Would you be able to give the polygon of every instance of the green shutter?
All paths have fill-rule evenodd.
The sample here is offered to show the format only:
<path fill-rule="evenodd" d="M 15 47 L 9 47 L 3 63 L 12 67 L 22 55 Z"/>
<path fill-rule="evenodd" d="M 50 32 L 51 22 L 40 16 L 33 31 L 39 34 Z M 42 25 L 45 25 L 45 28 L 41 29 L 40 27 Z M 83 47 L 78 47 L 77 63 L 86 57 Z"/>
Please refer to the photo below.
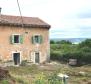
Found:
<path fill-rule="evenodd" d="M 23 43 L 23 39 L 24 41 L 23 35 L 20 35 L 19 37 L 19 41 L 22 45 Z"/>
<path fill-rule="evenodd" d="M 11 35 L 10 38 L 10 43 L 13 44 L 14 44 L 14 35 Z"/>
<path fill-rule="evenodd" d="M 35 38 L 36 37 L 32 36 L 32 44 L 36 43 L 35 42 Z"/>
<path fill-rule="evenodd" d="M 43 43 L 43 38 L 41 34 L 39 37 L 39 42 L 40 44 Z"/>

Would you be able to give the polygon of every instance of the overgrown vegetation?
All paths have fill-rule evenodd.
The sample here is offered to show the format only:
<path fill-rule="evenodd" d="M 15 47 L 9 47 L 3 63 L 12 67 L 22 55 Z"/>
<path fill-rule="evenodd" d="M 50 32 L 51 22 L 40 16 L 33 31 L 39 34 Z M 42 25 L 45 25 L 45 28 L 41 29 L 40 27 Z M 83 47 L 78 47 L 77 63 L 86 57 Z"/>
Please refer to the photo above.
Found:
<path fill-rule="evenodd" d="M 43 67 L 42 65 L 42 67 L 38 65 L 34 65 L 30 66 L 31 65 L 27 66 L 13 67 L 11 66 L 6 68 L 9 70 L 9 71 L 12 77 L 14 78 L 15 82 L 16 83 L 10 83 L 10 80 L 7 79 L 0 82 L 0 84 L 4 84 L 1 82 L 5 82 L 3 83 L 6 84 L 4 83 L 8 84 L 9 81 L 9 84 L 61 84 L 61 80 L 58 79 L 57 76 L 59 73 L 67 74 L 69 76 L 68 83 L 69 84 L 88 84 L 89 81 L 90 83 L 91 84 L 90 79 L 91 81 L 90 77 L 91 79 L 91 67 L 88 65 L 83 66 L 79 67 L 69 67 L 68 65 L 57 63 L 58 64 L 52 63 L 52 65 L 48 64 L 50 65 L 46 65 Z"/>
<path fill-rule="evenodd" d="M 77 59 L 77 63 L 80 65 L 81 64 L 89 64 L 90 63 L 91 65 L 91 39 L 86 39 L 86 40 L 78 44 L 73 44 L 70 42 L 62 40 L 64 41 L 60 41 L 56 42 L 51 41 L 50 44 L 51 42 L 51 60 L 56 60 L 62 62 L 66 62 L 66 64 L 69 60 L 70 59 Z"/>
<path fill-rule="evenodd" d="M 17 67 L 9 66 L 5 68 L 9 71 L 10 77 L 9 77 L 6 79 L 1 80 L 0 83 L 1 84 L 63 84 L 62 81 L 63 80 L 58 79 L 58 76 L 56 76 L 60 73 L 69 75 L 68 84 L 91 84 L 91 64 L 90 66 L 91 62 L 91 40 L 89 39 L 88 39 L 79 44 L 73 44 L 69 42 L 64 41 L 54 42 L 51 43 L 51 60 L 57 60 L 57 62 L 53 61 L 53 62 L 49 64 L 40 65 L 30 64 L 32 65 L 27 65 L 27 61 L 26 60 L 22 61 L 22 62 L 21 66 Z M 72 67 L 66 64 L 61 64 L 60 62 L 64 63 L 68 63 L 69 59 L 77 59 L 78 64 L 88 64 L 90 65 L 86 65 L 78 67 Z"/>

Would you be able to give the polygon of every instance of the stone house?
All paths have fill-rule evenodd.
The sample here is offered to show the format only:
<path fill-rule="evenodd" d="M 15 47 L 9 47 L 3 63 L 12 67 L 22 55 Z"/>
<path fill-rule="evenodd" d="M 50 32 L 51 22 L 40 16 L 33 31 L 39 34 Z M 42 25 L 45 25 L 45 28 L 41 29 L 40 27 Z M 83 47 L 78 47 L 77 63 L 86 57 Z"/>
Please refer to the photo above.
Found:
<path fill-rule="evenodd" d="M 50 48 L 49 37 L 49 33 L 50 25 L 46 23 L 40 19 L 36 17 L 23 17 L 17 16 L 5 15 L 1 15 L 0 18 L 0 60 L 5 62 L 10 61 L 12 61 L 14 65 L 18 65 L 21 64 L 22 61 L 25 60 L 29 61 L 33 63 L 43 63 L 49 61 L 50 57 Z"/>

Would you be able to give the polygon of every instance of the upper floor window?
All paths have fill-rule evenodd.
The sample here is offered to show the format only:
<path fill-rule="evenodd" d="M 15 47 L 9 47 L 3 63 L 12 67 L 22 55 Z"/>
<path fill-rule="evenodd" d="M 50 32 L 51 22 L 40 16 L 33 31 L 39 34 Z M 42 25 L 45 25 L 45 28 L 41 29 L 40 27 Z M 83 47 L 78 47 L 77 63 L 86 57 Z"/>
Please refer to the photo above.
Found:
<path fill-rule="evenodd" d="M 19 38 L 20 40 L 20 35 L 14 35 L 14 43 L 20 43 L 19 40 L 20 42 Z"/>
<path fill-rule="evenodd" d="M 34 35 L 32 38 L 32 43 L 37 44 L 41 44 L 43 41 L 43 39 L 41 35 Z"/>
<path fill-rule="evenodd" d="M 23 41 L 23 36 L 21 35 L 12 35 L 11 38 L 11 42 L 12 44 L 21 43 L 22 45 Z"/>

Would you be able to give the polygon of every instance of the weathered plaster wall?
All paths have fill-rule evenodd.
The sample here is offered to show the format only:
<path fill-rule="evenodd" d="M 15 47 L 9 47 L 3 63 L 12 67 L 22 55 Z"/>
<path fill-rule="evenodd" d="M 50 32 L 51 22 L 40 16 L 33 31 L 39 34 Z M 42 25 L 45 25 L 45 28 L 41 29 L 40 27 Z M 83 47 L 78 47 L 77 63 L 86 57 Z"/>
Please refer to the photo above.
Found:
<path fill-rule="evenodd" d="M 12 60 L 13 59 L 12 56 L 12 52 L 16 52 L 20 51 L 21 53 L 21 60 L 30 60 L 31 56 L 31 52 L 37 51 L 41 52 L 40 62 L 42 63 L 42 62 L 46 61 L 48 55 L 49 49 L 49 33 L 48 29 L 44 28 L 26 28 L 14 27 L 0 26 L 0 59 L 2 59 L 4 61 L 8 60 Z M 24 40 L 23 44 L 11 44 L 10 41 L 10 36 L 13 34 L 20 34 L 24 36 Z M 39 45 L 32 44 L 32 43 L 31 39 L 33 35 L 37 35 L 36 34 L 42 35 L 43 37 L 43 43 Z"/>

